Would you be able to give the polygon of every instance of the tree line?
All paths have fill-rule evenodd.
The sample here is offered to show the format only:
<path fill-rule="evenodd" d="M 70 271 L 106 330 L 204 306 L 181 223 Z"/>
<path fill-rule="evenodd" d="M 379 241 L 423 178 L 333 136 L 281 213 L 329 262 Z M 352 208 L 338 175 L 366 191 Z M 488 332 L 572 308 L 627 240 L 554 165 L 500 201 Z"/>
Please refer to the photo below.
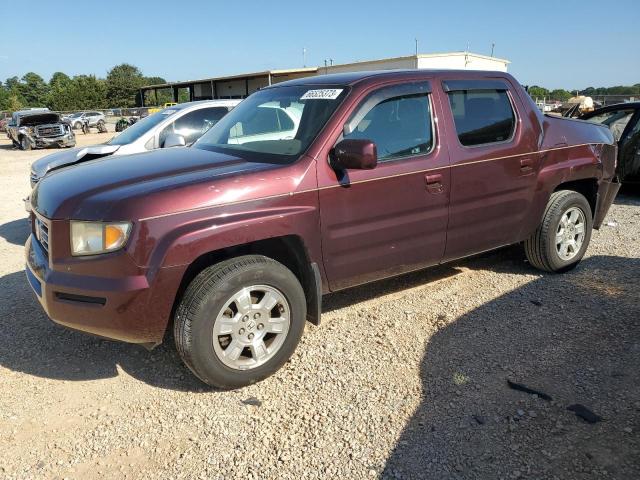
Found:
<path fill-rule="evenodd" d="M 540 86 L 531 86 L 527 89 L 531 97 L 540 99 L 545 98 L 549 100 L 556 100 L 564 102 L 577 94 L 587 96 L 616 95 L 623 95 L 640 96 L 640 82 L 631 86 L 598 87 L 598 88 L 591 87 L 581 90 L 575 90 L 569 91 L 561 89 L 550 90 Z"/>
<path fill-rule="evenodd" d="M 140 86 L 166 83 L 165 79 L 158 77 L 147 77 L 135 66 L 126 63 L 115 66 L 108 71 L 106 78 L 99 78 L 94 75 L 79 75 L 71 77 L 62 72 L 55 72 L 47 83 L 38 73 L 29 72 L 20 78 L 14 76 L 0 83 L 0 111 L 14 111 L 31 107 L 46 107 L 55 111 L 68 111 L 89 109 L 128 108 L 140 105 Z M 158 103 L 171 102 L 172 98 L 170 91 L 159 91 L 158 96 Z"/>
<path fill-rule="evenodd" d="M 55 72 L 47 83 L 38 73 L 28 72 L 21 78 L 14 76 L 0 83 L 0 111 L 14 111 L 29 107 L 45 107 L 57 111 L 68 111 L 90 109 L 127 108 L 141 105 L 139 88 L 145 85 L 166 83 L 165 79 L 158 77 L 145 77 L 137 66 L 124 63 L 111 68 L 104 79 L 91 75 L 79 75 L 71 77 L 62 72 Z M 632 86 L 591 87 L 576 92 L 581 95 L 640 95 L 640 82 Z M 546 98 L 552 100 L 565 101 L 575 95 L 576 90 L 570 91 L 562 89 L 551 90 L 536 85 L 529 87 L 529 94 L 534 98 Z M 156 104 L 161 105 L 172 100 L 172 93 L 169 89 L 158 90 L 158 97 L 145 98 L 145 105 Z M 180 91 L 179 101 L 189 101 L 186 92 Z"/>

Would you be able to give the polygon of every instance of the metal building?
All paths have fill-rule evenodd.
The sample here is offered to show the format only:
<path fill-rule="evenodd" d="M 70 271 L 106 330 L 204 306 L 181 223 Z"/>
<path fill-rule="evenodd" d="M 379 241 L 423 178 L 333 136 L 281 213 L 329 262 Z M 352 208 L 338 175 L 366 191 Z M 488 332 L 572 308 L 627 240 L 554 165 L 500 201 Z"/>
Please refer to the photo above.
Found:
<path fill-rule="evenodd" d="M 330 73 L 336 73 L 353 71 L 426 68 L 443 69 L 465 69 L 507 71 L 508 60 L 467 52 L 452 52 L 439 54 L 418 54 L 406 56 L 316 67 L 265 71 L 187 81 L 171 82 L 165 84 L 144 86 L 140 90 L 143 106 L 158 105 L 158 91 L 169 91 L 174 102 L 180 99 L 180 89 L 188 90 L 182 98 L 190 100 L 244 98 L 260 88 L 280 82 L 305 77 Z"/>

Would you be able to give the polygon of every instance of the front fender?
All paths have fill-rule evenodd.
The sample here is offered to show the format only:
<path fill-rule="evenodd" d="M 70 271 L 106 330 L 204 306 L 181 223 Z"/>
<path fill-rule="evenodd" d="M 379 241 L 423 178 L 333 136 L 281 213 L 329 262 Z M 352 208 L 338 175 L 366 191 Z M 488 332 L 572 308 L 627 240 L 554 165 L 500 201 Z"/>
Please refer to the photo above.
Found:
<path fill-rule="evenodd" d="M 165 216 L 143 221 L 137 229 L 136 238 L 132 239 L 135 246 L 132 255 L 138 264 L 154 269 L 188 265 L 204 254 L 271 238 L 295 235 L 302 239 L 311 261 L 321 264 L 317 191 L 282 195 L 274 198 L 258 200 Z"/>

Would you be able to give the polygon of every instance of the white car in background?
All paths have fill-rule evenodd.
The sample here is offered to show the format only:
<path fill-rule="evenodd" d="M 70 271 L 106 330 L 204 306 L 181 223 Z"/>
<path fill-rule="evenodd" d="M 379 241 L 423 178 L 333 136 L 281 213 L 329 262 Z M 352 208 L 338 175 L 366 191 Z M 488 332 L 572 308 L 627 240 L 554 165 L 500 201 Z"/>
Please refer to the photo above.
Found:
<path fill-rule="evenodd" d="M 161 148 L 189 145 L 195 141 L 240 102 L 240 100 L 205 100 L 179 104 L 162 110 L 138 121 L 104 144 L 84 147 L 79 147 L 47 155 L 32 164 L 30 180 L 32 188 L 37 184 L 40 179 L 50 172 L 86 161 L 113 155 L 117 156 L 143 152 Z"/>

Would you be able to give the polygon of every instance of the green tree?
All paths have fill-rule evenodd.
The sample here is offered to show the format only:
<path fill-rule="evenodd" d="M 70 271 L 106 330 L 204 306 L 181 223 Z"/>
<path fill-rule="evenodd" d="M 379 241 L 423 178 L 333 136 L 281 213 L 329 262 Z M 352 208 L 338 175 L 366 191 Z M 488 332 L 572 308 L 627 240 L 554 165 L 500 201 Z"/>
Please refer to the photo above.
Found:
<path fill-rule="evenodd" d="M 106 84 L 104 80 L 98 79 L 92 75 L 80 75 L 68 80 L 68 84 L 64 81 L 53 86 L 49 98 L 49 108 L 59 111 L 65 111 L 106 108 Z"/>
<path fill-rule="evenodd" d="M 12 76 L 14 77 L 7 78 L 5 82 L 5 85 L 8 90 L 13 90 L 13 89 L 18 87 L 20 82 L 18 77 L 16 76 Z"/>
<path fill-rule="evenodd" d="M 537 98 L 541 99 L 544 97 L 549 97 L 549 90 L 543 87 L 537 86 L 532 86 L 528 88 L 528 92 L 531 97 L 535 99 Z"/>
<path fill-rule="evenodd" d="M 65 88 L 69 86 L 71 82 L 71 78 L 63 72 L 55 72 L 52 76 L 49 82 L 49 88 Z"/>
<path fill-rule="evenodd" d="M 22 101 L 18 96 L 14 94 L 10 94 L 8 100 L 7 110 L 12 111 L 17 111 L 22 109 L 26 106 L 22 103 Z"/>
<path fill-rule="evenodd" d="M 562 89 L 555 89 L 549 93 L 549 97 L 553 100 L 558 100 L 564 102 L 568 101 L 573 95 L 569 91 Z"/>
<path fill-rule="evenodd" d="M 165 79 L 161 77 L 155 76 L 157 77 L 144 77 L 144 85 L 158 85 L 165 84 L 167 83 Z"/>
<path fill-rule="evenodd" d="M 139 89 L 145 84 L 145 79 L 139 69 L 132 65 L 125 63 L 114 67 L 108 72 L 106 80 L 106 96 L 108 107 L 132 107 L 136 106 L 136 99 L 139 95 Z"/>
<path fill-rule="evenodd" d="M 9 96 L 9 91 L 0 81 L 0 111 L 7 110 L 8 110 Z"/>
<path fill-rule="evenodd" d="M 49 87 L 48 85 L 41 76 L 33 72 L 29 72 L 23 76 L 18 87 L 26 104 L 30 107 L 41 107 L 46 104 L 49 91 Z"/>

